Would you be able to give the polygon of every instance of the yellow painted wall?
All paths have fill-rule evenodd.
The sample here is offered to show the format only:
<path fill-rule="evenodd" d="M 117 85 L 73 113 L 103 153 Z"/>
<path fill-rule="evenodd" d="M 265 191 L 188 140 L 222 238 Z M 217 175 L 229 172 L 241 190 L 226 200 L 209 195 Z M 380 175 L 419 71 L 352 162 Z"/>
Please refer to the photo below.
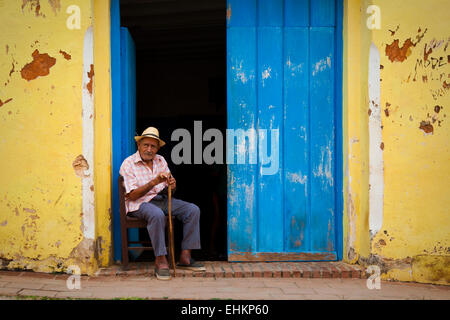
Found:
<path fill-rule="evenodd" d="M 355 263 L 380 265 L 385 279 L 439 283 L 450 283 L 450 199 L 446 194 L 450 187 L 450 152 L 449 148 L 450 124 L 448 120 L 450 104 L 450 37 L 449 2 L 444 0 L 421 1 L 417 0 L 403 1 L 382 0 L 376 1 L 347 0 L 345 4 L 344 35 L 344 125 L 346 162 L 344 232 L 344 260 Z M 384 191 L 382 228 L 371 240 L 369 232 L 369 178 L 368 121 L 369 117 L 368 76 L 369 46 L 372 42 L 380 52 L 382 130 L 384 171 Z M 381 28 L 369 30 L 366 23 L 371 14 L 365 12 L 370 4 L 380 7 Z"/>
<path fill-rule="evenodd" d="M 64 1 L 31 0 L 27 1 L 0 1 L 0 92 L 0 175 L 2 182 L 0 186 L 0 257 L 4 268 L 19 268 L 45 272 L 64 271 L 71 265 L 78 265 L 83 273 L 93 273 L 99 265 L 106 266 L 110 261 L 111 236 L 110 225 L 110 192 L 109 188 L 110 162 L 110 116 L 109 37 L 103 36 L 109 33 L 109 1 L 72 0 Z M 94 25 L 95 46 L 93 86 L 95 106 L 95 175 L 93 188 L 95 193 L 95 239 L 84 239 L 83 232 L 82 185 L 73 162 L 82 152 L 82 105 L 83 41 L 87 28 Z M 76 5 L 80 10 L 80 28 L 69 29 L 66 23 L 71 14 L 65 11 L 72 5 Z M 30 65 L 34 58 L 38 63 Z M 98 21 L 94 23 L 94 13 Z"/>
<path fill-rule="evenodd" d="M 367 55 L 367 40 L 364 41 L 361 26 L 363 22 L 363 18 L 360 12 L 360 6 L 358 2 L 349 0 L 344 2 L 343 38 L 343 131 L 344 179 L 343 183 L 344 193 L 344 211 L 343 220 L 344 228 L 343 232 L 344 238 L 344 261 L 356 264 L 359 255 L 369 255 L 368 236 L 368 194 L 367 189 L 368 173 L 367 169 L 368 157 L 364 144 L 368 139 L 367 120 L 365 108 L 361 107 L 364 101 L 363 95 L 367 90 L 367 84 L 361 71 L 362 56 Z M 366 52 L 362 52 L 364 47 Z"/>
<path fill-rule="evenodd" d="M 94 15 L 95 19 L 94 28 L 94 44 L 95 76 L 97 81 L 94 81 L 95 85 L 95 120 L 94 124 L 95 128 L 94 152 L 95 170 L 94 174 L 96 207 L 96 236 L 98 247 L 98 262 L 100 267 L 107 267 L 112 261 L 112 252 L 113 246 L 112 239 L 111 182 L 112 147 L 111 116 L 112 109 L 111 94 L 111 73 L 110 36 L 110 0 L 94 1 Z"/>

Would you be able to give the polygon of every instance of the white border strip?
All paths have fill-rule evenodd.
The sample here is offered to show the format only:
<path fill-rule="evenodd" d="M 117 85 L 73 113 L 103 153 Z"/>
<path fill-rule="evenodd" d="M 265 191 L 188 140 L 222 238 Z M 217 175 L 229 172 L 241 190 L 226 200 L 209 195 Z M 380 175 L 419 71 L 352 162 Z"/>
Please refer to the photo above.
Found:
<path fill-rule="evenodd" d="M 383 205 L 384 183 L 383 150 L 381 149 L 382 137 L 381 105 L 380 98 L 381 93 L 380 78 L 380 56 L 378 48 L 372 43 L 370 47 L 368 84 L 369 94 L 369 107 L 371 111 L 369 118 L 369 182 L 370 186 L 369 191 L 369 229 L 372 237 L 382 229 L 383 218 Z"/>
<path fill-rule="evenodd" d="M 82 130 L 83 139 L 82 144 L 83 154 L 88 164 L 89 168 L 85 172 L 84 176 L 82 179 L 82 199 L 83 220 L 84 228 L 83 233 L 85 238 L 90 239 L 95 239 L 95 210 L 94 193 L 91 188 L 94 184 L 94 158 L 93 154 L 94 148 L 94 103 L 93 98 L 94 86 L 92 82 L 92 94 L 87 90 L 87 85 L 91 80 L 88 75 L 94 62 L 93 31 L 92 25 L 86 31 L 83 46 L 83 66 L 82 89 Z"/>

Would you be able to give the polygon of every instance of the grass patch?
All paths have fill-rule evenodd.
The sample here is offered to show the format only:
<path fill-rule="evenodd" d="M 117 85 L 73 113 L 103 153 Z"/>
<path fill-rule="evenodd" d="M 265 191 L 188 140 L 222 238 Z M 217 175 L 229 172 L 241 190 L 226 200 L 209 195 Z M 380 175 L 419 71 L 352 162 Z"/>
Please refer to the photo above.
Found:
<path fill-rule="evenodd" d="M 3 297 L 12 298 L 18 300 L 101 300 L 103 299 L 95 298 L 84 298 L 60 297 L 37 296 L 28 295 L 22 295 L 18 296 L 0 296 Z"/>
<path fill-rule="evenodd" d="M 126 297 L 120 298 L 121 297 L 117 298 L 113 298 L 112 300 L 149 300 L 148 298 L 136 297 Z"/>

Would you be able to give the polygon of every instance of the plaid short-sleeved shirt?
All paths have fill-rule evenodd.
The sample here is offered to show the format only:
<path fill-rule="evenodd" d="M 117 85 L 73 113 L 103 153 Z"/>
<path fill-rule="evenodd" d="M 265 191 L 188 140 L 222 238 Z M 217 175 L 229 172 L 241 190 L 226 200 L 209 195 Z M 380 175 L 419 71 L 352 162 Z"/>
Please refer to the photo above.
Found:
<path fill-rule="evenodd" d="M 119 171 L 120 175 L 122 175 L 124 179 L 124 184 L 127 194 L 133 190 L 139 188 L 158 176 L 161 173 L 170 173 L 166 160 L 161 155 L 155 155 L 153 162 L 153 169 L 151 170 L 140 157 L 139 150 L 137 152 L 125 159 L 122 164 Z M 147 194 L 134 201 L 126 199 L 125 204 L 127 213 L 138 210 L 140 205 L 145 202 L 148 202 L 167 186 L 167 182 L 163 182 L 153 187 Z"/>

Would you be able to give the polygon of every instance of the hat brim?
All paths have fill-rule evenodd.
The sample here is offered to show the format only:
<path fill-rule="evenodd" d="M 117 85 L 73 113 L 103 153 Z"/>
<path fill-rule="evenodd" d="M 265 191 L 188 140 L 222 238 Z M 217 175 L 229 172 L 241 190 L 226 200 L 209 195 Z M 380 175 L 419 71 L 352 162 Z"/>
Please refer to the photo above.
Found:
<path fill-rule="evenodd" d="M 155 136 L 152 136 L 147 135 L 143 136 L 136 136 L 134 137 L 136 142 L 139 142 L 141 139 L 146 138 L 151 138 L 155 139 L 159 141 L 159 146 L 161 147 L 165 145 L 166 143 L 162 140 L 159 138 Z"/>

